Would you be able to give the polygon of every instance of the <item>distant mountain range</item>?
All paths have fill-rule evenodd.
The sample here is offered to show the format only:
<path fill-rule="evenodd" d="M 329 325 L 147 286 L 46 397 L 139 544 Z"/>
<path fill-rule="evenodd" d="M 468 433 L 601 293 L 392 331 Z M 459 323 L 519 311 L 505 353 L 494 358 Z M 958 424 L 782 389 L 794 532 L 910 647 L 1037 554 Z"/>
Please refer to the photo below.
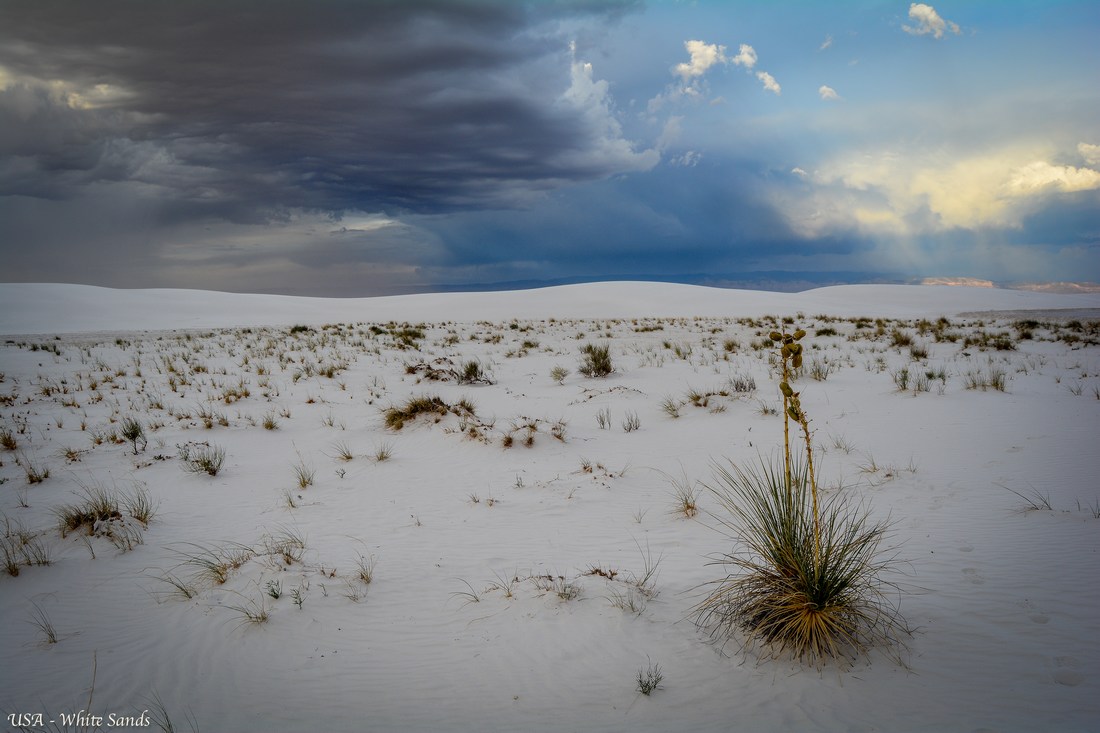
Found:
<path fill-rule="evenodd" d="M 504 281 L 487 283 L 441 284 L 426 286 L 422 292 L 479 292 L 521 290 L 556 286 L 597 282 L 637 281 L 644 282 L 666 282 L 724 288 L 784 292 L 796 292 L 835 285 L 858 284 L 911 284 L 965 286 L 1012 289 L 1054 293 L 1099 293 L 1099 283 L 1052 282 L 1038 283 L 1002 282 L 966 277 L 937 277 L 913 278 L 884 273 L 848 272 L 819 272 L 753 271 L 754 272 L 720 274 L 712 273 L 665 275 L 640 274 L 613 276 L 580 276 L 557 278 Z"/>

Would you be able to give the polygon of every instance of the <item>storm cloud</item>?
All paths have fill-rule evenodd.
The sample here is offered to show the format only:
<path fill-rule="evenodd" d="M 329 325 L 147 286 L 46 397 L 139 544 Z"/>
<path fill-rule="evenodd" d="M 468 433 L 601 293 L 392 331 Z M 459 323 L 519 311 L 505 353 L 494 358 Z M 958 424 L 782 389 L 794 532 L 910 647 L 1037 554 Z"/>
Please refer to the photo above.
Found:
<path fill-rule="evenodd" d="M 6 279 L 343 295 L 400 292 L 501 281 L 716 273 L 734 275 L 750 270 L 990 277 L 1039 272 L 1051 279 L 1100 276 L 1091 260 L 1100 230 L 1100 177 L 1095 160 L 1097 99 L 1074 43 L 1093 10 L 1072 3 L 1049 42 L 1035 28 L 1054 19 L 1021 11 L 1017 24 L 1036 52 L 1017 60 L 1017 35 L 989 33 L 935 44 L 935 9 L 883 0 L 880 15 L 807 7 L 797 19 L 781 9 L 746 13 L 728 5 L 602 0 L 249 0 L 184 2 L 37 0 L 0 4 L 0 247 Z M 980 30 L 981 13 L 958 10 L 949 22 Z M 987 57 L 1003 59 L 994 72 L 980 66 Z"/>

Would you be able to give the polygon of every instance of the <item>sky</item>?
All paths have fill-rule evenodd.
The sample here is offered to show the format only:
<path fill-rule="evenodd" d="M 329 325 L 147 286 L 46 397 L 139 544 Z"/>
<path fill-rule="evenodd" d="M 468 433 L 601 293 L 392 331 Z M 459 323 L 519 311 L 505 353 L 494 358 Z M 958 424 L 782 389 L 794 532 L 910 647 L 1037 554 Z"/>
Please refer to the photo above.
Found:
<path fill-rule="evenodd" d="M 906 282 L 929 278 L 972 278 L 1000 283 L 1100 282 L 1100 4 L 1093 2 L 693 2 L 625 0 L 240 0 L 153 2 L 141 0 L 0 0 L 0 282 L 75 282 L 121 288 L 168 287 L 344 297 L 604 279 L 652 279 L 785 289 L 840 282 Z"/>

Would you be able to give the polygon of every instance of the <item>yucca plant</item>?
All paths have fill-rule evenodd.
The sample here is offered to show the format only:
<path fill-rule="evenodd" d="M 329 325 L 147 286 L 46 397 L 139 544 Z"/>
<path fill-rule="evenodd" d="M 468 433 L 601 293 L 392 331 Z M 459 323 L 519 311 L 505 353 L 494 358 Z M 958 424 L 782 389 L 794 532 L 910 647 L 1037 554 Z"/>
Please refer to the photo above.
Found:
<path fill-rule="evenodd" d="M 715 518 L 737 543 L 732 551 L 716 557 L 711 563 L 727 567 L 727 576 L 709 584 L 709 593 L 695 608 L 697 623 L 709 630 L 714 640 L 724 642 L 743 631 L 746 649 L 762 644 L 773 659 L 787 653 L 820 666 L 828 659 L 850 660 L 881 644 L 897 650 L 908 630 L 898 611 L 895 584 L 882 577 L 896 565 L 896 558 L 878 552 L 889 525 L 872 519 L 867 508 L 838 493 L 819 501 L 813 463 L 812 434 L 798 395 L 790 386 L 791 373 L 801 366 L 803 330 L 790 333 L 772 332 L 783 366 L 780 388 L 784 403 L 784 451 L 782 462 L 761 459 L 758 466 L 715 467 L 718 486 L 709 488 L 726 514 Z M 804 458 L 792 455 L 789 424 L 792 420 L 801 427 L 805 444 Z"/>

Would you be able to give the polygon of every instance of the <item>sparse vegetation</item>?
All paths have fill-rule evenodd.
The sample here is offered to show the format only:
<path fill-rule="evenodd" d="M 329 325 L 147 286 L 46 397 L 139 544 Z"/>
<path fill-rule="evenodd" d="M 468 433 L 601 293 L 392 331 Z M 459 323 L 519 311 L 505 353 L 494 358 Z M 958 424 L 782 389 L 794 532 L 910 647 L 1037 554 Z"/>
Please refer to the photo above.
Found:
<path fill-rule="evenodd" d="M 133 447 L 133 454 L 138 455 L 140 445 L 140 450 L 144 451 L 148 443 L 145 432 L 144 427 L 141 422 L 133 418 L 125 418 L 122 423 L 119 433 L 123 438 L 131 443 Z"/>
<path fill-rule="evenodd" d="M 581 349 L 582 359 L 579 369 L 580 373 L 588 377 L 606 377 L 614 371 L 609 344 L 598 345 L 587 342 Z"/>
<path fill-rule="evenodd" d="M 637 677 L 637 688 L 640 693 L 646 696 L 651 695 L 660 685 L 664 678 L 663 673 L 659 665 L 650 661 L 647 667 L 639 669 Z"/>
<path fill-rule="evenodd" d="M 180 448 L 180 457 L 183 462 L 184 470 L 194 473 L 205 473 L 211 476 L 216 476 L 222 468 L 226 454 L 224 448 L 208 444 L 193 445 L 188 443 Z"/>

